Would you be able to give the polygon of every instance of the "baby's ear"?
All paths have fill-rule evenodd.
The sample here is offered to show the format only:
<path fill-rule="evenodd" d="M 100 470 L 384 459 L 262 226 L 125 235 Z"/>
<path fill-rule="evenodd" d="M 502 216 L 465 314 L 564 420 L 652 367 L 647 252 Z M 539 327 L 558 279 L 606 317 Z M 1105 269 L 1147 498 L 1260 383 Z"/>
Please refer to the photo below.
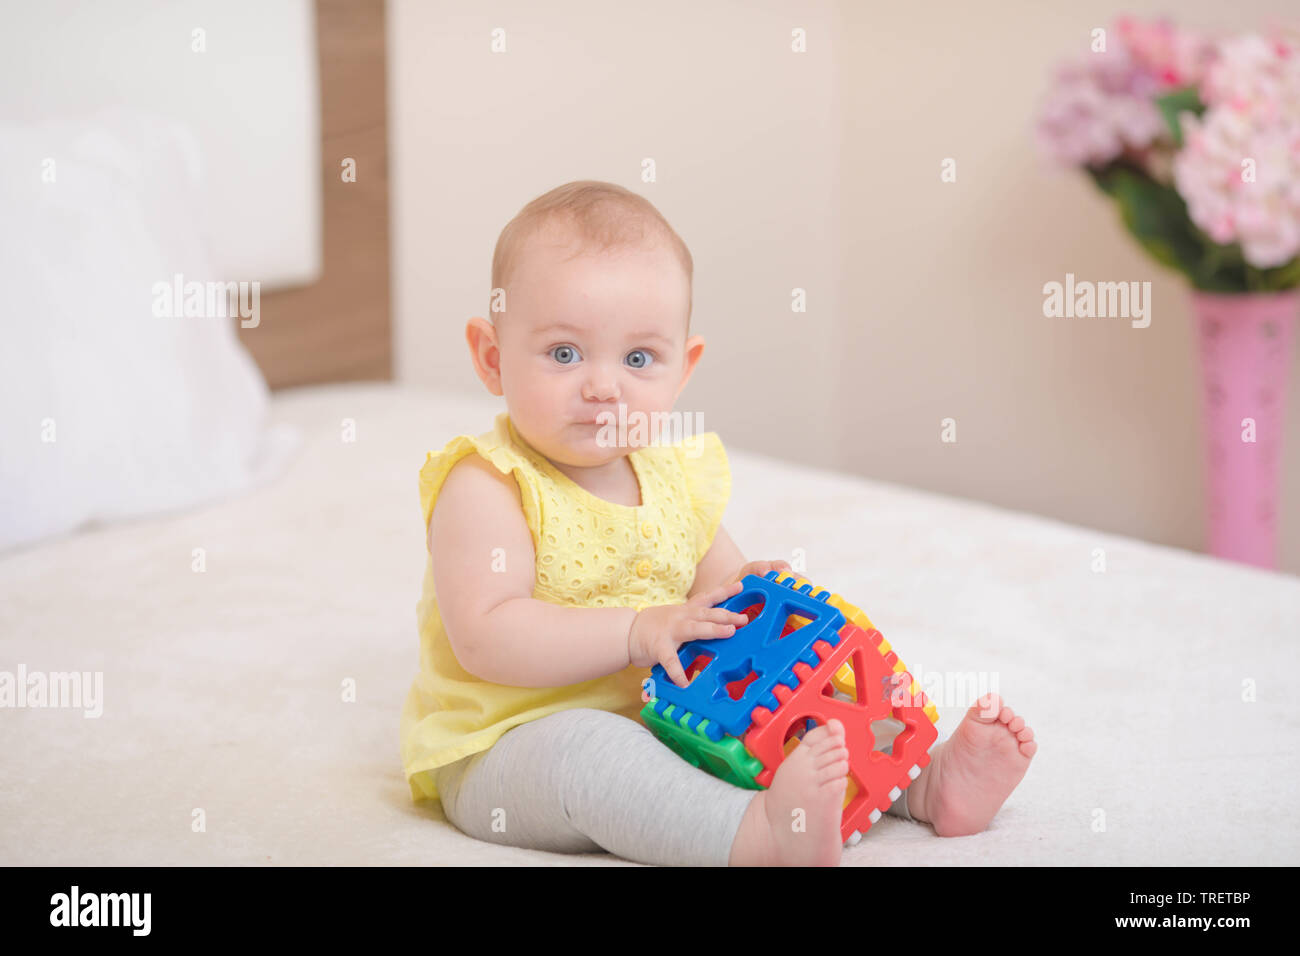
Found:
<path fill-rule="evenodd" d="M 704 351 L 705 341 L 701 335 L 694 335 L 687 339 L 684 346 L 683 361 L 683 374 L 674 396 L 674 400 L 679 396 L 689 380 Z"/>
<path fill-rule="evenodd" d="M 470 351 L 472 363 L 479 378 L 494 396 L 503 396 L 503 388 L 501 382 L 499 341 L 496 328 L 484 318 L 476 315 L 468 321 L 465 332 L 466 341 Z"/>

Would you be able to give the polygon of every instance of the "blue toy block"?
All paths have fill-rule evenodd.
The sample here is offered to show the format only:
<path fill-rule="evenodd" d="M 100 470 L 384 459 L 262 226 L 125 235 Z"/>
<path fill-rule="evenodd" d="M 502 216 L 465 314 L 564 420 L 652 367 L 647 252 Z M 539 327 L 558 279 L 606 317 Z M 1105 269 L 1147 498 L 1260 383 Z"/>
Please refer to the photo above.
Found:
<path fill-rule="evenodd" d="M 830 593 L 823 590 L 814 598 L 809 583 L 796 590 L 793 579 L 777 582 L 775 570 L 764 577 L 748 574 L 742 581 L 742 591 L 716 606 L 739 613 L 761 601 L 762 609 L 754 619 L 726 638 L 692 640 L 679 647 L 678 656 L 684 670 L 702 654 L 712 658 L 685 688 L 678 687 L 659 664 L 652 668 L 656 699 L 654 709 L 658 714 L 671 704 L 692 714 L 689 725 L 693 730 L 707 717 L 704 733 L 716 742 L 725 734 L 740 737 L 748 730 L 756 705 L 776 711 L 780 705 L 773 691 L 778 682 L 794 690 L 800 683 L 792 668 L 801 661 L 813 668 L 821 662 L 813 646 L 819 639 L 836 646 L 845 618 L 838 609 L 826 603 Z M 791 614 L 809 621 L 783 638 L 779 637 Z M 756 675 L 733 701 L 726 684 L 744 680 L 752 673 Z"/>

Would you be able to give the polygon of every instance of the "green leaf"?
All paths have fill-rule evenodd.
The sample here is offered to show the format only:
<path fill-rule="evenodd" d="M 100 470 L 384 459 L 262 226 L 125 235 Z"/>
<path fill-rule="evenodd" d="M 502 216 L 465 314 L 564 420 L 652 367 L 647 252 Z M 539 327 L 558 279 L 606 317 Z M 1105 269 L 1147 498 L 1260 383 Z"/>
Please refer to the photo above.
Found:
<path fill-rule="evenodd" d="M 1087 172 L 1100 189 L 1116 201 L 1126 228 L 1156 261 L 1185 274 L 1195 288 L 1206 291 L 1230 293 L 1257 291 L 1279 291 L 1300 286 L 1300 257 L 1280 267 L 1262 270 L 1247 264 L 1239 243 L 1220 244 L 1213 241 L 1192 222 L 1184 200 L 1173 186 L 1157 182 L 1139 167 L 1123 160 L 1099 168 L 1087 168 Z"/>
<path fill-rule="evenodd" d="M 1266 291 L 1282 291 L 1300 286 L 1300 256 L 1288 263 L 1282 266 L 1261 271 L 1261 283 Z"/>
<path fill-rule="evenodd" d="M 1123 221 L 1131 233 L 1156 260 L 1195 279 L 1200 272 L 1203 249 L 1196 236 L 1184 202 L 1172 186 L 1159 183 L 1144 174 L 1128 168 L 1115 168 L 1110 174 L 1111 193 L 1119 204 Z"/>
<path fill-rule="evenodd" d="M 1114 189 L 1115 171 L 1119 168 L 1115 163 L 1099 169 L 1088 165 L 1084 168 L 1099 189 L 1109 195 L 1114 196 Z"/>
<path fill-rule="evenodd" d="M 1182 130 L 1178 117 L 1181 112 L 1191 112 L 1199 117 L 1207 107 L 1201 102 L 1196 86 L 1189 86 L 1171 92 L 1155 99 L 1155 103 L 1164 118 L 1176 145 L 1181 148 L 1183 144 Z"/>
<path fill-rule="evenodd" d="M 1192 224 L 1193 234 L 1203 249 L 1202 259 L 1195 274 L 1191 276 L 1194 287 L 1202 290 L 1234 293 L 1245 291 L 1249 288 L 1248 268 L 1239 244 L 1217 244 Z"/>

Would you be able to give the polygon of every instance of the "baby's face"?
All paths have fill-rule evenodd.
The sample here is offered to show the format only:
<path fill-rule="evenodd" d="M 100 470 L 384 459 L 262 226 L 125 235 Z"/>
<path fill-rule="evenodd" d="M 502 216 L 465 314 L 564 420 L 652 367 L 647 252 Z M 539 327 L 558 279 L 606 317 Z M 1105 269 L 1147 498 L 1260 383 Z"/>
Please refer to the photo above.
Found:
<path fill-rule="evenodd" d="M 602 424 L 593 422 L 605 411 L 618 416 L 620 404 L 625 406 L 629 432 L 637 416 L 670 411 L 704 345 L 699 335 L 687 340 L 686 327 L 690 292 L 683 268 L 665 245 L 595 254 L 587 253 L 565 260 L 573 248 L 532 237 L 506 291 L 506 312 L 496 321 L 500 359 L 501 385 L 513 424 L 526 441 L 551 460 L 579 467 L 598 466 L 630 452 L 631 447 L 611 447 L 598 440 Z"/>

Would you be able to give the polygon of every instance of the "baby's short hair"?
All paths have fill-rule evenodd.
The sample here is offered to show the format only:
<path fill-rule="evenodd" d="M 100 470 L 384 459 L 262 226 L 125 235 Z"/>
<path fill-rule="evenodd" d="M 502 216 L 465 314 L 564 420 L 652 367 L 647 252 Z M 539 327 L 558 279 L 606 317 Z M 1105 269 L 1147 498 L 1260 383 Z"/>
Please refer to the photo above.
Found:
<path fill-rule="evenodd" d="M 666 241 L 684 268 L 689 290 L 693 288 L 693 259 L 687 246 L 650 201 L 626 188 L 608 182 L 581 180 L 562 185 L 530 201 L 501 231 L 494 251 L 491 281 L 493 290 L 506 288 L 528 238 L 553 225 L 568 229 L 579 243 L 579 251 L 603 251 L 644 244 L 648 240 Z M 688 332 L 693 304 L 693 291 L 689 294 L 687 324 Z"/>

